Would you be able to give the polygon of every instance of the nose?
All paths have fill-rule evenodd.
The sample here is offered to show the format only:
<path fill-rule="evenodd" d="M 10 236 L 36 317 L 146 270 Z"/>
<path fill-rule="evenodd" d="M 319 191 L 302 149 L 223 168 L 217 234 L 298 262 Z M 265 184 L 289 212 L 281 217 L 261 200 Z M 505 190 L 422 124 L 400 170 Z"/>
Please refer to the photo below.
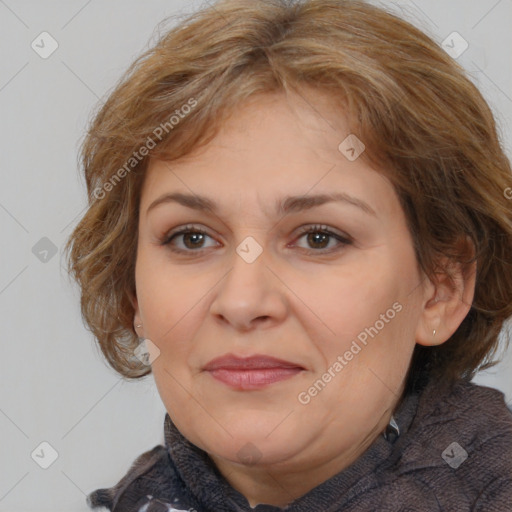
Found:
<path fill-rule="evenodd" d="M 264 251 L 253 261 L 244 257 L 243 252 L 239 253 L 233 250 L 232 265 L 226 276 L 222 279 L 216 288 L 217 292 L 210 306 L 210 312 L 218 322 L 228 325 L 239 331 L 249 331 L 259 327 L 269 328 L 283 321 L 288 311 L 288 305 L 285 295 L 286 288 L 276 275 L 266 251 Z"/>

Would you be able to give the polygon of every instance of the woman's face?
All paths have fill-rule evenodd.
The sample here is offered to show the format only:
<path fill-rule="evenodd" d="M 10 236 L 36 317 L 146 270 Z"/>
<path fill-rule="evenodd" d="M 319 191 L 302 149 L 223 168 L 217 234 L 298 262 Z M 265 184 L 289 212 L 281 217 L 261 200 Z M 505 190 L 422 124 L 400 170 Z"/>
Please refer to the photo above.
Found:
<path fill-rule="evenodd" d="M 142 190 L 136 270 L 136 323 L 143 323 L 141 333 L 161 351 L 151 366 L 161 398 L 174 423 L 190 441 L 219 460 L 248 464 L 269 464 L 298 468 L 325 464 L 339 456 L 356 457 L 383 430 L 400 395 L 413 349 L 425 293 L 404 215 L 391 183 L 356 156 L 360 148 L 353 144 L 343 120 L 326 98 L 315 93 L 308 101 L 279 94 L 256 97 L 234 113 L 214 140 L 195 154 L 175 162 L 151 161 Z"/>

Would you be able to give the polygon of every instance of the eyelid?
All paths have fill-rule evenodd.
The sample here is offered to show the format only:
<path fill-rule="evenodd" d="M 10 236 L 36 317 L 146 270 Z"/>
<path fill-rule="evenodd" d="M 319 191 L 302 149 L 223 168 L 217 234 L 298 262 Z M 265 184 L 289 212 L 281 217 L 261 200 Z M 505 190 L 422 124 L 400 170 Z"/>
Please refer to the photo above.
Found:
<path fill-rule="evenodd" d="M 180 226 L 164 234 L 161 240 L 161 245 L 165 245 L 169 243 L 173 237 L 184 234 L 188 232 L 191 232 L 203 234 L 213 238 L 213 237 L 207 230 L 197 226 L 198 225 L 190 224 L 184 226 Z"/>
<path fill-rule="evenodd" d="M 352 237 L 346 233 L 334 229 L 326 225 L 314 224 L 307 224 L 298 228 L 298 236 L 315 230 L 325 232 L 338 236 L 347 240 L 352 240 Z M 211 236 L 206 229 L 199 227 L 195 224 L 189 224 L 184 226 L 180 226 L 164 234 L 161 238 L 166 242 L 170 240 L 174 236 L 181 233 L 191 231 L 205 234 L 211 237 Z"/>
<path fill-rule="evenodd" d="M 330 234 L 331 236 L 335 236 L 345 240 L 346 241 L 352 241 L 352 237 L 346 233 L 336 230 L 327 225 L 321 224 L 323 225 L 317 224 L 309 224 L 300 227 L 298 235 L 300 236 L 306 233 L 315 232 L 322 232 Z"/>

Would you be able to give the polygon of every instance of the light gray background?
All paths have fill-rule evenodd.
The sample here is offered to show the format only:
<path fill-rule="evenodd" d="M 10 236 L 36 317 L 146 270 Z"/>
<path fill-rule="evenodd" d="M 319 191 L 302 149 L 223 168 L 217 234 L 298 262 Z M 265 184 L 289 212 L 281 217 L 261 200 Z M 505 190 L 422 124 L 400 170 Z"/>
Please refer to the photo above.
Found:
<path fill-rule="evenodd" d="M 193 10 L 201 4 L 196 1 L 72 0 L 0 0 L 0 76 L 1 154 L 0 221 L 2 236 L 0 275 L 0 311 L 3 340 L 0 361 L 0 511 L 70 512 L 87 510 L 84 497 L 94 489 L 113 485 L 123 476 L 135 457 L 163 441 L 163 420 L 165 413 L 151 376 L 139 382 L 126 382 L 108 368 L 80 319 L 78 290 L 67 278 L 61 249 L 86 204 L 84 186 L 77 170 L 77 149 L 92 109 L 104 98 L 134 57 L 154 41 L 156 25 L 167 16 Z M 512 110 L 512 31 L 512 0 L 442 0 L 383 2 L 426 31 L 440 43 L 455 30 L 470 44 L 468 50 L 458 58 L 493 108 L 508 152 L 511 156 Z M 478 382 L 503 390 L 512 401 L 511 350 L 502 364 L 492 371 L 478 377 Z M 58 43 L 58 48 L 47 60 L 40 57 L 30 45 L 42 31 L 48 31 Z M 45 440 L 58 452 L 58 459 L 47 469 L 40 468 L 30 455 Z M 44 263 L 31 250 L 45 236 L 58 251 Z"/>

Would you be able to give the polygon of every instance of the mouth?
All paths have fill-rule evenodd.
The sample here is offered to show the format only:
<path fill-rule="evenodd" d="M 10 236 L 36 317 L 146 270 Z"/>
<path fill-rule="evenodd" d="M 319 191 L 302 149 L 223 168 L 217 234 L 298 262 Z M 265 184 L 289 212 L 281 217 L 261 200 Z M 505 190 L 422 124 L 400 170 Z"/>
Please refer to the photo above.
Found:
<path fill-rule="evenodd" d="M 305 368 L 296 363 L 264 355 L 256 355 L 248 357 L 238 357 L 231 354 L 227 354 L 211 361 L 202 369 L 207 372 L 215 379 L 232 388 L 239 390 L 251 390 L 260 389 L 281 381 L 289 379 L 305 370 Z"/>

